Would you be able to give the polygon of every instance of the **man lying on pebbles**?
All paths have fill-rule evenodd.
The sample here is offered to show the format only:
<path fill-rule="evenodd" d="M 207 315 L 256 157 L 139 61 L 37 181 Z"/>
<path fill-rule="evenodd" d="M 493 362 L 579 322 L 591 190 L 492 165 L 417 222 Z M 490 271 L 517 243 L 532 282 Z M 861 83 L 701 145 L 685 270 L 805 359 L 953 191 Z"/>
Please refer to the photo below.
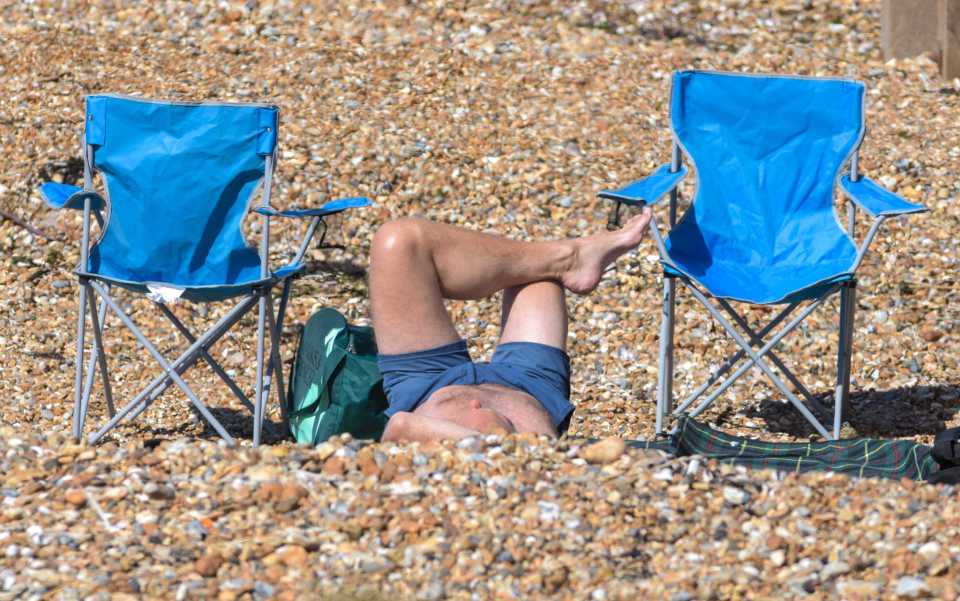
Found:
<path fill-rule="evenodd" d="M 574 408 L 569 399 L 570 365 L 565 349 L 567 334 L 565 290 L 582 295 L 597 287 L 605 267 L 639 244 L 652 215 L 647 209 L 627 222 L 622 229 L 571 240 L 539 242 L 522 242 L 419 219 L 402 219 L 385 224 L 376 232 L 371 253 L 370 284 L 372 314 L 390 417 L 382 440 L 427 441 L 437 439 L 457 439 L 481 433 L 531 432 L 555 437 L 567 429 Z M 460 339 L 444 306 L 443 299 L 470 300 L 489 296 L 503 289 L 500 341 L 490 363 L 472 363 L 465 341 Z"/>

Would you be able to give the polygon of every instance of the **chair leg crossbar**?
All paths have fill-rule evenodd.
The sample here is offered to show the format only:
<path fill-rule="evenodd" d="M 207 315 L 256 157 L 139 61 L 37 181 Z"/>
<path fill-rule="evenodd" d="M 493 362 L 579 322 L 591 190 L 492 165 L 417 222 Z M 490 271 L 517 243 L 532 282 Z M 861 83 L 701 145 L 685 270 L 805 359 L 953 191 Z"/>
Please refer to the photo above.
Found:
<path fill-rule="evenodd" d="M 791 303 L 759 331 L 752 329 L 745 319 L 737 313 L 727 300 L 716 298 L 720 308 L 716 307 L 706 295 L 684 278 L 668 277 L 665 283 L 663 322 L 661 330 L 660 365 L 660 380 L 658 388 L 656 431 L 662 433 L 666 414 L 679 416 L 688 410 L 708 389 L 719 381 L 742 359 L 748 359 L 721 382 L 718 387 L 691 410 L 688 415 L 695 417 L 711 406 L 713 402 L 737 380 L 753 367 L 759 368 L 813 427 L 819 434 L 828 439 L 839 438 L 843 412 L 848 399 L 855 291 L 855 281 L 837 283 L 813 301 L 768 340 L 764 338 L 796 310 L 800 303 Z M 673 344 L 675 289 L 675 280 L 681 281 L 716 320 L 736 343 L 740 350 L 732 355 L 676 408 L 672 410 Z M 774 347 L 825 301 L 838 291 L 840 292 L 840 327 L 837 378 L 833 416 L 832 433 L 816 418 L 812 410 L 828 416 L 828 411 L 809 391 L 800 380 L 773 351 Z M 793 386 L 803 400 L 779 377 L 770 364 L 776 367 Z M 734 323 L 746 333 L 746 338 L 737 330 Z M 729 321 L 724 313 L 730 316 L 734 322 Z"/>
<path fill-rule="evenodd" d="M 134 419 L 145 410 L 171 385 L 176 385 L 188 398 L 196 410 L 227 443 L 232 445 L 236 442 L 187 383 L 180 376 L 202 359 L 255 417 L 253 440 L 255 445 L 260 443 L 264 410 L 274 375 L 278 383 L 278 397 L 285 418 L 286 412 L 280 351 L 280 335 L 290 289 L 290 279 L 284 281 L 278 315 L 274 315 L 270 288 L 261 289 L 244 298 L 205 333 L 196 337 L 164 303 L 155 302 L 161 312 L 188 341 L 189 347 L 172 361 L 168 361 L 148 339 L 110 295 L 107 287 L 96 281 L 82 278 L 80 292 L 73 428 L 74 437 L 79 441 L 82 437 L 96 369 L 99 369 L 110 420 L 87 438 L 89 443 L 94 444 L 125 418 Z M 106 324 L 107 309 L 114 313 L 162 368 L 163 372 L 156 377 L 134 398 L 117 410 L 114 403 L 102 335 Z M 209 349 L 255 305 L 259 306 L 256 397 L 252 402 L 210 353 Z M 85 320 L 88 302 L 94 337 L 84 378 L 84 346 Z M 264 365 L 265 336 L 268 332 L 270 337 L 269 365 Z"/>
<path fill-rule="evenodd" d="M 200 347 L 198 351 L 199 355 L 230 389 L 246 408 L 252 412 L 255 409 L 253 404 L 234 381 L 204 347 Z M 196 343 L 196 338 L 189 330 L 164 303 L 156 302 L 156 306 L 181 333 L 187 339 L 189 343 Z"/>
<path fill-rule="evenodd" d="M 787 378 L 793 385 L 796 390 L 800 392 L 807 401 L 809 405 L 813 407 L 818 411 L 825 414 L 827 410 L 815 398 L 808 390 L 804 384 L 786 366 L 771 349 L 766 354 L 774 364 Z M 763 340 L 752 330 L 748 324 L 732 307 L 725 299 L 717 299 L 720 304 L 724 309 L 750 337 L 750 343 L 753 345 L 762 346 Z"/>
<path fill-rule="evenodd" d="M 113 417 L 116 412 L 112 396 L 112 390 L 109 381 L 105 353 L 99 352 L 102 347 L 102 333 L 105 323 L 107 307 L 105 303 L 101 303 L 98 311 L 95 299 L 91 298 L 89 304 L 91 311 L 91 318 L 95 337 L 87 368 L 86 377 L 80 398 L 84 402 L 76 402 L 74 410 L 74 427 L 75 437 L 79 439 L 78 424 L 82 424 L 85 420 L 88 407 L 88 402 L 94 381 L 96 363 L 98 363 L 104 387 L 104 393 L 109 417 Z M 83 364 L 78 362 L 78 367 Z"/>

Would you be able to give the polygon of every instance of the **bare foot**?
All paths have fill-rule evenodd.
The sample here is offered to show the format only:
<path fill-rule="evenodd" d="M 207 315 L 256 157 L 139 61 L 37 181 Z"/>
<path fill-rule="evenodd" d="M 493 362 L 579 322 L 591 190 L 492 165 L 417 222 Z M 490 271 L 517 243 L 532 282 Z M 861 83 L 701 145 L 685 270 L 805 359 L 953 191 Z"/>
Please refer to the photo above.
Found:
<path fill-rule="evenodd" d="M 572 266 L 560 279 L 564 287 L 577 294 L 586 294 L 596 288 L 601 278 L 604 269 L 619 257 L 634 248 L 639 244 L 652 217 L 652 211 L 647 206 L 642 213 L 631 218 L 621 229 L 610 232 L 604 232 L 572 240 L 574 251 Z"/>

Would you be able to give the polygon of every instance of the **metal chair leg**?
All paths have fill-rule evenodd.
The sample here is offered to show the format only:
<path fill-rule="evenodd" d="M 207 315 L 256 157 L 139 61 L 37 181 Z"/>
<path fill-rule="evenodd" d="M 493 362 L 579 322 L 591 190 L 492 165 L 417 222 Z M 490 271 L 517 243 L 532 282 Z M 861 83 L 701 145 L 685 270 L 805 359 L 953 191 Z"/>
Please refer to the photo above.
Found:
<path fill-rule="evenodd" d="M 850 371 L 852 351 L 853 316 L 855 305 L 855 282 L 842 286 L 840 297 L 840 320 L 838 341 L 837 382 L 835 392 L 833 433 L 835 438 L 839 438 L 843 419 L 843 415 L 847 407 L 849 398 Z"/>
<path fill-rule="evenodd" d="M 809 391 L 803 383 L 785 364 L 772 349 L 765 354 L 770 360 L 784 375 L 794 386 L 797 391 L 805 398 L 811 407 L 823 415 L 828 415 L 826 409 Z M 764 341 L 750 326 L 748 322 L 736 312 L 730 303 L 723 298 L 716 299 L 721 306 L 750 337 L 750 343 L 758 346 L 762 346 Z"/>
<path fill-rule="evenodd" d="M 659 353 L 659 370 L 656 415 L 656 434 L 661 434 L 664 429 L 664 419 L 672 410 L 673 357 L 676 284 L 674 277 L 664 277 L 663 308 L 661 327 Z"/>
<path fill-rule="evenodd" d="M 213 415 L 205 405 L 175 370 L 175 366 L 170 364 L 162 355 L 153 343 L 148 340 L 132 320 L 110 296 L 104 287 L 96 282 L 90 283 L 103 300 L 121 321 L 140 342 L 147 351 L 160 365 L 163 370 L 186 395 L 202 416 L 231 447 L 235 442 L 219 421 Z M 121 410 L 109 423 L 121 418 L 125 410 Z M 131 402 L 127 407 L 131 409 L 137 405 Z M 187 349 L 192 353 L 196 349 Z"/>
<path fill-rule="evenodd" d="M 717 382 L 738 362 L 746 356 L 746 353 L 741 349 L 726 359 L 724 363 L 715 371 L 673 411 L 673 416 L 678 416 L 685 411 L 710 387 Z M 796 309 L 800 305 L 794 302 L 781 312 L 757 333 L 757 337 L 762 339 L 777 326 Z"/>
<path fill-rule="evenodd" d="M 81 409 L 82 404 L 83 384 L 83 360 L 86 313 L 86 301 L 87 287 L 82 280 L 79 286 L 79 305 L 77 327 L 76 361 L 75 370 L 75 399 L 73 419 L 73 433 L 76 441 L 80 443 L 82 436 Z"/>
<path fill-rule="evenodd" d="M 219 320 L 216 324 L 199 337 L 168 366 L 178 376 L 187 370 L 189 366 L 199 360 L 198 349 L 211 347 L 238 321 L 249 311 L 256 302 L 256 296 L 248 296 Z M 180 384 L 166 368 L 164 363 L 160 363 L 165 370 L 158 375 L 130 401 L 118 410 L 116 414 L 96 432 L 88 437 L 88 444 L 94 444 L 122 420 L 127 417 L 132 418 L 139 414 L 170 385 Z M 123 314 L 118 308 L 114 308 L 118 315 Z M 136 329 L 135 336 L 140 331 Z M 191 402 L 196 403 L 192 397 Z M 219 424 L 215 428 L 220 428 Z"/>
<path fill-rule="evenodd" d="M 106 356 L 102 344 L 102 331 L 106 316 L 106 303 L 101 303 L 97 309 L 95 292 L 87 285 L 87 295 L 93 331 L 95 335 L 92 347 L 88 357 L 84 384 L 81 396 L 79 418 L 81 438 L 88 412 L 94 381 L 99 364 L 109 416 L 113 416 L 115 412 L 106 364 Z"/>
<path fill-rule="evenodd" d="M 87 358 L 84 379 L 85 382 L 82 391 L 80 403 L 80 415 L 79 420 L 80 424 L 81 436 L 83 431 L 89 407 L 89 403 L 96 373 L 97 361 L 97 347 L 95 338 L 93 347 L 89 353 Z M 96 304 L 91 299 L 86 303 L 90 305 Z M 88 298 L 93 296 L 88 289 Z M 100 306 L 105 308 L 105 305 Z"/>
<path fill-rule="evenodd" d="M 204 347 L 201 347 L 197 350 L 199 355 L 230 389 L 238 399 L 242 403 L 252 412 L 254 411 L 254 406 L 239 387 L 234 381 Z M 187 340 L 191 344 L 196 342 L 196 338 L 177 316 L 163 302 L 154 302 L 158 308 Z"/>
<path fill-rule="evenodd" d="M 288 426 L 288 417 L 285 385 L 280 347 L 283 323 L 287 297 L 290 288 L 288 279 L 284 286 L 280 301 L 279 310 L 274 319 L 274 312 L 272 298 L 268 297 L 267 316 L 271 347 L 267 371 L 267 375 L 276 386 L 278 401 L 280 405 L 282 422 L 285 428 Z M 265 391 L 265 402 L 269 402 L 269 391 Z"/>
<path fill-rule="evenodd" d="M 817 431 L 824 438 L 831 439 L 831 435 L 825 427 L 821 424 L 800 399 L 789 390 L 785 384 L 767 364 L 762 358 L 762 354 L 767 352 L 769 348 L 762 349 L 761 353 L 754 351 L 751 345 L 737 331 L 734 327 L 709 301 L 696 287 L 690 286 L 690 291 L 705 307 L 744 351 L 748 354 L 755 364 L 777 387 Z M 836 290 L 834 289 L 827 292 L 821 300 Z M 818 306 L 814 303 L 812 307 Z"/>
<path fill-rule="evenodd" d="M 256 377 L 255 414 L 254 417 L 253 446 L 256 447 L 260 444 L 262 431 L 262 426 L 264 410 L 264 400 L 263 396 L 264 388 L 264 363 L 265 333 L 267 302 L 266 294 L 270 291 L 260 291 L 258 314 L 257 360 Z"/>
<path fill-rule="evenodd" d="M 786 336 L 802 323 L 802 321 L 820 306 L 824 301 L 826 297 L 821 297 L 807 306 L 780 330 L 769 339 L 763 347 L 756 351 L 756 356 L 763 357 L 768 351 L 776 346 L 782 338 Z M 755 359 L 752 355 L 734 373 L 729 376 L 705 399 L 698 404 L 688 415 L 692 417 L 696 417 L 710 406 L 722 393 L 745 373 L 755 365 Z"/>
<path fill-rule="evenodd" d="M 96 306 L 95 297 L 91 289 L 91 301 L 90 310 L 92 323 L 95 339 L 95 351 L 100 371 L 108 413 L 109 417 L 113 417 L 116 412 L 113 400 L 105 349 L 102 338 L 103 327 L 105 326 L 106 312 L 106 303 L 102 303 L 100 307 L 99 314 Z"/>
<path fill-rule="evenodd" d="M 843 400 L 844 400 L 843 409 L 845 413 L 849 408 L 849 390 L 852 371 L 851 367 L 853 354 L 853 341 L 855 326 L 855 322 L 857 285 L 855 280 L 852 280 L 848 292 L 848 300 L 847 339 L 846 344 L 847 350 L 845 372 L 845 386 Z"/>

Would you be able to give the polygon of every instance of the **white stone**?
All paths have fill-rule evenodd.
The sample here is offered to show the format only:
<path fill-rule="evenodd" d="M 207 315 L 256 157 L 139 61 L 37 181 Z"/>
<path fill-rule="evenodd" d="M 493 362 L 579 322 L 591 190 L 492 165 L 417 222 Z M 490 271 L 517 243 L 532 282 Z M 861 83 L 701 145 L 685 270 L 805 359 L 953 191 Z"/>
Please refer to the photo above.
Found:
<path fill-rule="evenodd" d="M 930 541 L 921 546 L 917 551 L 917 554 L 923 559 L 926 564 L 931 564 L 941 555 L 941 546 L 936 541 Z"/>
<path fill-rule="evenodd" d="M 723 486 L 723 496 L 725 501 L 733 505 L 742 505 L 749 501 L 749 494 L 742 489 L 731 486 Z"/>
<path fill-rule="evenodd" d="M 914 577 L 905 576 L 899 579 L 896 586 L 895 593 L 899 596 L 915 598 L 921 596 L 925 596 L 930 593 L 930 589 L 924 580 Z"/>

